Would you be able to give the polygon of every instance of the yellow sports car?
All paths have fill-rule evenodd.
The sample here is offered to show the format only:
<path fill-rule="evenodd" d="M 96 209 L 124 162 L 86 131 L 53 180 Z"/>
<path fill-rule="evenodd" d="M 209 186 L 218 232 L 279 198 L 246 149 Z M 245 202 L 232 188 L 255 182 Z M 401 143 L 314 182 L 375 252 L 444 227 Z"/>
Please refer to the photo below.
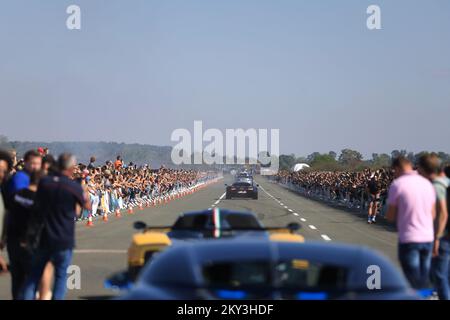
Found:
<path fill-rule="evenodd" d="M 301 227 L 296 223 L 292 223 L 284 227 L 264 227 L 258 220 L 255 214 L 250 212 L 243 212 L 214 208 L 214 209 L 184 213 L 179 216 L 173 226 L 148 227 L 144 222 L 135 222 L 134 228 L 141 231 L 133 235 L 132 241 L 128 251 L 128 270 L 114 275 L 106 280 L 105 285 L 108 288 L 119 288 L 117 289 L 129 288 L 137 278 L 141 269 L 146 263 L 154 255 L 163 250 L 168 246 L 172 246 L 181 241 L 199 241 L 207 239 L 246 237 L 268 239 L 279 242 L 304 242 L 304 237 L 295 232 Z"/>

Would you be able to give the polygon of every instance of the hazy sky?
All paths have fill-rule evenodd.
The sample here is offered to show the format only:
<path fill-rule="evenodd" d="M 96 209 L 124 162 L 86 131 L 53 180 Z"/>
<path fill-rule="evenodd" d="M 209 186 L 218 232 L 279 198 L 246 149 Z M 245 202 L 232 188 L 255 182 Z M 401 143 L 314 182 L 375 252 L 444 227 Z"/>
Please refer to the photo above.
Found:
<path fill-rule="evenodd" d="M 401 1 L 325 0 L 176 0 L 143 1 L 53 0 L 40 1 L 2 0 L 0 12 L 0 132 L 13 140 L 78 141 L 111 141 L 171 145 L 170 134 L 176 128 L 193 129 L 193 120 L 203 120 L 205 128 L 280 128 L 281 152 L 305 155 L 314 151 L 326 152 L 347 147 L 358 149 L 367 155 L 403 148 L 413 151 L 428 149 L 450 152 L 450 0 Z M 371 3 L 381 6 L 382 30 L 369 31 L 366 26 L 366 9 Z M 66 7 L 74 3 L 81 7 L 81 30 L 70 31 L 66 27 Z"/>

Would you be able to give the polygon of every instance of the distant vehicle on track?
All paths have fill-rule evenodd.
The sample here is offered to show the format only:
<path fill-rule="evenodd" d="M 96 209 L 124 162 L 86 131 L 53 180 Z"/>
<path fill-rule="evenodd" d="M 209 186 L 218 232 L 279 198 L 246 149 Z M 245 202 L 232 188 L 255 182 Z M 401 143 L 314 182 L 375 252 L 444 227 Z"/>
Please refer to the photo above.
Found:
<path fill-rule="evenodd" d="M 239 173 L 236 176 L 236 180 L 249 179 L 253 180 L 253 178 L 251 174 L 246 171 L 243 171 Z"/>
<path fill-rule="evenodd" d="M 254 181 L 247 178 L 246 179 L 242 179 L 238 180 L 231 185 L 225 185 L 226 187 L 226 199 L 230 199 L 239 197 L 240 198 L 247 198 L 258 199 L 258 189 L 259 185 L 254 182 Z"/>

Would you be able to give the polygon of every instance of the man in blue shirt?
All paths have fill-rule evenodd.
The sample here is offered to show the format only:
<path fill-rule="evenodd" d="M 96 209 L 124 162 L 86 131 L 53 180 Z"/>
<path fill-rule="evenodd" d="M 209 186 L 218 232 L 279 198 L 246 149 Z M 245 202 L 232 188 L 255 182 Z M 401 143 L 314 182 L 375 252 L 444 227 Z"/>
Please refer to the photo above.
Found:
<path fill-rule="evenodd" d="M 53 292 L 53 299 L 57 300 L 64 299 L 66 292 L 66 285 L 67 271 L 72 259 L 72 252 L 75 245 L 75 219 L 80 215 L 77 211 L 77 204 L 90 211 L 90 203 L 89 198 L 79 182 L 71 179 L 73 175 L 76 164 L 75 156 L 65 153 L 59 157 L 58 162 L 59 173 L 55 175 L 45 177 L 40 181 L 36 197 L 36 214 L 40 215 L 43 228 L 36 251 L 34 255 L 30 274 L 25 284 L 23 295 L 25 300 L 31 300 L 35 298 L 36 291 L 44 269 L 49 260 L 53 263 L 55 271 L 55 276 Z"/>
<path fill-rule="evenodd" d="M 35 150 L 31 150 L 26 152 L 24 156 L 24 170 L 19 171 L 14 174 L 7 183 L 5 193 L 6 197 L 5 201 L 7 206 L 9 200 L 20 190 L 28 188 L 30 181 L 30 174 L 37 171 L 41 170 L 42 162 L 42 158 L 40 154 Z"/>

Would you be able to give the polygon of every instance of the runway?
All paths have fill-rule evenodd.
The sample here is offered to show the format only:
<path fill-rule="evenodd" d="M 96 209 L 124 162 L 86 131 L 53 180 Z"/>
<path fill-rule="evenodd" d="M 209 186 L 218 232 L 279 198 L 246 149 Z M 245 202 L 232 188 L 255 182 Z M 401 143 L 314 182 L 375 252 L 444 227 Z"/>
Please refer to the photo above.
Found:
<path fill-rule="evenodd" d="M 147 208 L 143 210 L 135 209 L 133 215 L 123 211 L 121 219 L 110 216 L 109 221 L 104 222 L 100 219 L 94 220 L 94 227 L 86 227 L 84 222 L 77 222 L 76 239 L 76 247 L 72 264 L 79 266 L 81 274 L 81 288 L 69 290 L 66 299 L 97 299 L 106 298 L 117 294 L 103 287 L 103 281 L 109 275 L 127 267 L 126 254 L 133 232 L 132 223 L 140 220 L 154 226 L 171 225 L 180 213 L 188 211 L 199 210 L 215 207 L 255 212 L 265 226 L 284 226 L 291 222 L 299 222 L 302 227 L 299 232 L 305 237 L 306 241 L 341 242 L 362 245 L 377 250 L 385 255 L 398 265 L 396 252 L 397 248 L 397 235 L 393 227 L 383 222 L 373 225 L 368 225 L 364 215 L 332 207 L 326 204 L 303 197 L 258 175 L 255 179 L 260 186 L 258 200 L 248 199 L 238 199 L 226 200 L 224 196 L 225 188 L 224 184 L 232 181 L 232 176 L 227 176 L 223 179 L 195 193 L 159 206 Z M 10 299 L 10 277 L 7 275 L 0 277 L 0 299 Z"/>

